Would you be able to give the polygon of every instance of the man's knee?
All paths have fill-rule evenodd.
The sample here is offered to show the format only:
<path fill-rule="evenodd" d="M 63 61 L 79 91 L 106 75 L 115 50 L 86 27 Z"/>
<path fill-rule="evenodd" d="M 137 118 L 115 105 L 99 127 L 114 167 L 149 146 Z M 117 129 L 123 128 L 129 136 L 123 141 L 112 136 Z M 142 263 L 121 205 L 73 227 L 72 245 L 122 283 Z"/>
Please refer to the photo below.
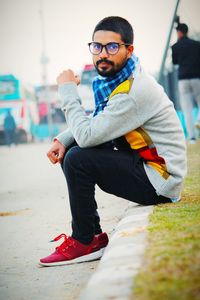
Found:
<path fill-rule="evenodd" d="M 76 168 L 81 168 L 85 170 L 88 169 L 93 166 L 96 162 L 96 158 L 97 158 L 95 149 L 91 148 L 81 148 L 78 146 L 74 146 L 76 147 L 72 147 L 65 155 L 63 162 L 63 169 L 64 167 L 66 171 L 67 169 L 67 167 L 70 166 Z"/>
<path fill-rule="evenodd" d="M 63 164 L 64 166 L 70 164 L 72 164 L 77 161 L 77 159 L 80 155 L 80 153 L 82 149 L 78 146 L 75 146 L 73 147 L 67 151 L 64 157 Z"/>

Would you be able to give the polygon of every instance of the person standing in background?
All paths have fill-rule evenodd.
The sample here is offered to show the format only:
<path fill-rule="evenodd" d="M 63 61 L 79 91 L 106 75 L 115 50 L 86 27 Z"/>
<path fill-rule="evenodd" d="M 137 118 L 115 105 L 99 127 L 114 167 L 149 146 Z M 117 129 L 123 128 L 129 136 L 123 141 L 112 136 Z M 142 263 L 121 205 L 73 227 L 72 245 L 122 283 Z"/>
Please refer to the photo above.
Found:
<path fill-rule="evenodd" d="M 10 147 L 12 143 L 16 144 L 16 124 L 15 120 L 10 111 L 9 109 L 7 112 L 7 114 L 4 120 L 4 130 L 5 134 L 6 144 Z"/>
<path fill-rule="evenodd" d="M 193 40 L 188 37 L 188 26 L 183 23 L 179 23 L 177 27 L 176 26 L 178 40 L 172 47 L 172 58 L 173 64 L 179 66 L 178 72 L 179 86 L 180 103 L 184 116 L 188 137 L 189 143 L 194 144 L 196 141 L 195 125 L 200 132 L 200 42 Z M 198 115 L 196 125 L 193 117 L 193 109 L 196 103 L 198 109 Z"/>

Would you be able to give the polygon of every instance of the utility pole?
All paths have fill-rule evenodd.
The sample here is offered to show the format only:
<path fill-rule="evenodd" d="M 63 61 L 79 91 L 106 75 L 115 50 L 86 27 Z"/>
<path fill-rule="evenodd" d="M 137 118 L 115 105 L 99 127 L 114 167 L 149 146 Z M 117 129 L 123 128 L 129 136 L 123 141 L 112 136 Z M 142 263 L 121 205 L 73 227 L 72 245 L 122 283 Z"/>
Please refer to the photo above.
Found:
<path fill-rule="evenodd" d="M 44 87 L 44 95 L 47 104 L 48 110 L 47 114 L 47 118 L 49 133 L 50 139 L 52 136 L 52 118 L 51 111 L 50 94 L 48 82 L 47 68 L 49 61 L 49 59 L 46 54 L 46 49 L 45 30 L 45 26 L 43 8 L 43 0 L 40 0 L 40 7 L 39 11 L 41 27 L 41 31 L 42 47 L 41 59 L 40 59 L 42 74 L 42 83 Z"/>
<path fill-rule="evenodd" d="M 165 64 L 167 56 L 167 54 L 169 47 L 170 42 L 173 28 L 174 24 L 175 21 L 176 23 L 177 17 L 177 12 L 180 1 L 181 0 L 177 0 L 176 3 L 172 19 L 169 32 L 168 35 L 168 36 L 164 52 L 160 69 L 158 78 L 158 82 L 161 83 L 163 82 L 163 76 Z"/>

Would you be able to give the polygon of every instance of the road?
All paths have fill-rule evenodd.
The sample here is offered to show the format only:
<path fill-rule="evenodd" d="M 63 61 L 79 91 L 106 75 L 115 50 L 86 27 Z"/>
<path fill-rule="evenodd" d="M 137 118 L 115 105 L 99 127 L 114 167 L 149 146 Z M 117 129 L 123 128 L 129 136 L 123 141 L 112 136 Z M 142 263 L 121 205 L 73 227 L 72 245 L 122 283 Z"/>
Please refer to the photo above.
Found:
<path fill-rule="evenodd" d="M 56 244 L 47 242 L 51 239 L 63 232 L 70 234 L 70 226 L 71 220 L 66 183 L 59 165 L 51 165 L 46 157 L 46 153 L 50 146 L 49 142 L 14 146 L 9 148 L 5 146 L 0 146 L 0 230 L 1 234 L 0 277 L 0 300 L 28 300 L 32 299 L 49 300 L 73 300 L 77 299 L 81 291 L 98 265 L 98 261 L 74 265 L 45 268 L 38 265 L 39 258 L 43 257 L 53 252 Z M 106 194 L 97 188 L 96 197 L 98 204 L 102 227 L 110 235 L 123 214 L 128 204 L 125 200 Z"/>

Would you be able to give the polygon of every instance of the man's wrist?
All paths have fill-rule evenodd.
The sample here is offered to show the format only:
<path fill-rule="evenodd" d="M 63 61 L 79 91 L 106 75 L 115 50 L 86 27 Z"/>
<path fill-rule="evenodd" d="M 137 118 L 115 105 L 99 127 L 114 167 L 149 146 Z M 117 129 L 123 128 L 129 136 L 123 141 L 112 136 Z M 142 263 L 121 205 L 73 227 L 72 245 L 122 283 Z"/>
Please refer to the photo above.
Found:
<path fill-rule="evenodd" d="M 66 148 L 67 147 L 56 138 L 55 139 L 54 137 L 53 142 L 59 142 L 62 146 Z"/>

